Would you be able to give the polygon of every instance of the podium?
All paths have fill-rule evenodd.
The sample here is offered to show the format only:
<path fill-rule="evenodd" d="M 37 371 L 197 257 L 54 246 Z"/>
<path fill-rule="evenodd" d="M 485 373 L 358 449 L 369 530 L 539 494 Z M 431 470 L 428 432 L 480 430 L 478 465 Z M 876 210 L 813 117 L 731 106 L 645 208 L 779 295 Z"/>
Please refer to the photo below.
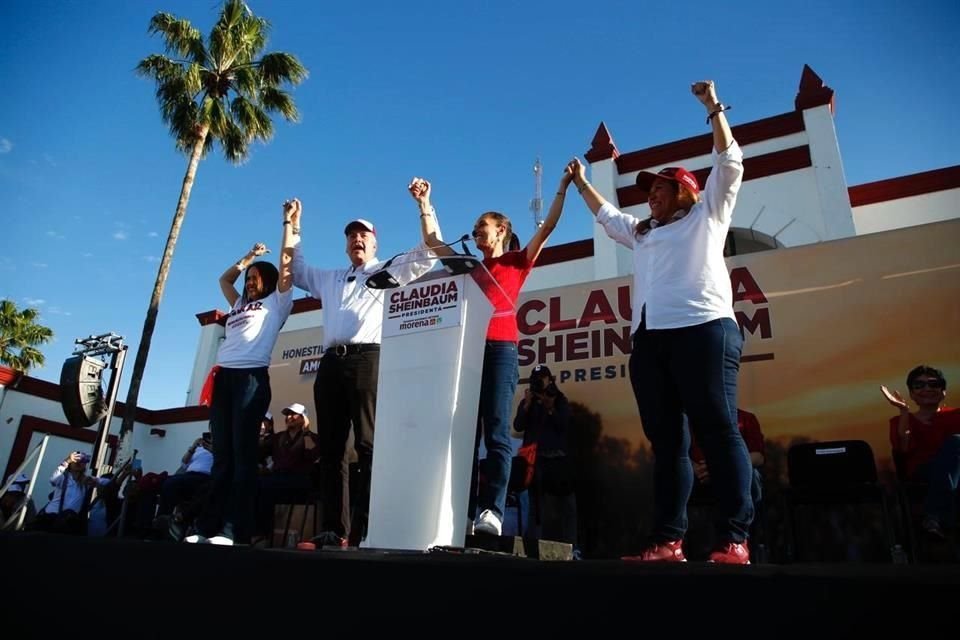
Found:
<path fill-rule="evenodd" d="M 426 550 L 435 546 L 462 546 L 464 542 L 486 333 L 493 307 L 472 276 L 432 272 L 405 287 L 385 290 L 383 334 L 381 346 L 368 530 L 364 547 L 385 549 Z"/>

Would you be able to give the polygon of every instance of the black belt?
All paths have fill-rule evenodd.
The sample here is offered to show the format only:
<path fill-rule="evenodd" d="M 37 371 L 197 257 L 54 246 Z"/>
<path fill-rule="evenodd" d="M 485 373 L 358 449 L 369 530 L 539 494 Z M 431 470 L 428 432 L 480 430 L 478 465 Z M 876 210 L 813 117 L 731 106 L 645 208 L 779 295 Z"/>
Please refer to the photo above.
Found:
<path fill-rule="evenodd" d="M 324 355 L 334 355 L 339 357 L 343 357 L 350 355 L 376 351 L 380 351 L 380 345 L 375 343 L 364 343 L 362 344 L 346 344 L 336 345 L 327 349 Z"/>

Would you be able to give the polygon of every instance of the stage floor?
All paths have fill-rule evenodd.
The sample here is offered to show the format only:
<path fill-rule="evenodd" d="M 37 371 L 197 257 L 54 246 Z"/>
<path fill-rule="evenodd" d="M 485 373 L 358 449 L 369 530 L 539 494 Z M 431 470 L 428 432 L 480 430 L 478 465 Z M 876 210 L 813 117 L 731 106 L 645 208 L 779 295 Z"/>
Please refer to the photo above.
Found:
<path fill-rule="evenodd" d="M 628 626 L 629 633 L 660 630 L 688 633 L 726 628 L 736 634 L 831 635 L 841 631 L 954 631 L 960 588 L 960 565 L 884 565 L 880 564 L 715 566 L 702 563 L 651 565 L 602 560 L 550 562 L 492 554 L 441 552 L 420 553 L 367 550 L 294 551 L 55 536 L 36 533 L 0 534 L 5 629 L 21 632 L 7 637 L 54 637 L 56 629 L 82 622 L 85 637 L 97 620 L 124 621 L 123 637 L 212 637 L 199 630 L 209 624 L 217 628 L 213 636 L 273 629 L 271 636 L 307 631 L 320 637 L 328 627 L 358 628 L 371 633 L 373 620 L 453 621 L 456 626 L 434 626 L 426 635 L 471 634 L 470 629 L 511 636 L 519 630 L 568 632 L 585 624 L 597 632 Z"/>

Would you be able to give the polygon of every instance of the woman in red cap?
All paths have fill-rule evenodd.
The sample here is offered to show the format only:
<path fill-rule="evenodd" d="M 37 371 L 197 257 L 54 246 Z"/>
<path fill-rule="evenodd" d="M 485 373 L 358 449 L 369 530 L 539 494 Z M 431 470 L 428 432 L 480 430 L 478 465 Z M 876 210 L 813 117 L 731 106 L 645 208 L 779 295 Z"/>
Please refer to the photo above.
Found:
<path fill-rule="evenodd" d="M 615 209 L 586 181 L 584 168 L 578 161 L 573 183 L 610 238 L 633 250 L 633 265 L 631 382 L 645 433 L 654 451 L 654 527 L 651 543 L 630 560 L 651 561 L 685 561 L 682 545 L 687 526 L 687 504 L 693 484 L 693 471 L 689 457 L 690 433 L 684 426 L 684 412 L 708 462 L 718 499 L 717 538 L 721 543 L 709 558 L 712 563 L 749 564 L 747 536 L 754 512 L 750 493 L 752 472 L 749 455 L 737 426 L 737 385 L 742 339 L 733 311 L 732 291 L 723 251 L 743 173 L 742 152 L 733 137 L 712 81 L 694 83 L 690 89 L 706 109 L 713 140 L 713 166 L 702 192 L 694 175 L 679 166 L 639 174 L 636 183 L 648 193 L 650 216 L 642 219 Z"/>
<path fill-rule="evenodd" d="M 561 217 L 565 194 L 573 175 L 571 162 L 566 168 L 546 219 L 534 234 L 525 248 L 520 249 L 508 217 L 498 212 L 486 212 L 477 219 L 472 234 L 478 249 L 482 250 L 484 268 L 473 271 L 478 284 L 493 304 L 494 311 L 487 330 L 480 390 L 477 442 L 475 450 L 468 516 L 473 523 L 473 532 L 499 536 L 501 532 L 513 452 L 510 431 L 512 404 L 518 381 L 518 329 L 515 306 L 520 291 L 547 240 Z M 431 184 L 420 178 L 414 178 L 408 188 L 420 210 L 421 229 L 424 242 L 435 250 L 438 256 L 452 255 L 454 251 L 444 245 L 434 209 L 430 202 Z M 485 484 L 478 486 L 478 449 L 481 434 L 486 447 Z"/>

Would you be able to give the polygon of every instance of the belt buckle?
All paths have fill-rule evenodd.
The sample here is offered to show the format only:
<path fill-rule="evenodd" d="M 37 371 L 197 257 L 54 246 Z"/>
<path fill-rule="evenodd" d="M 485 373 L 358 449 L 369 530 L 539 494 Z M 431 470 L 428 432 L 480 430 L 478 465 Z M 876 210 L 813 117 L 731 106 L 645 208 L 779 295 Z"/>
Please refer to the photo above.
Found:
<path fill-rule="evenodd" d="M 343 357 L 347 355 L 347 345 L 343 344 L 334 346 L 334 351 L 335 355 L 339 357 Z"/>

